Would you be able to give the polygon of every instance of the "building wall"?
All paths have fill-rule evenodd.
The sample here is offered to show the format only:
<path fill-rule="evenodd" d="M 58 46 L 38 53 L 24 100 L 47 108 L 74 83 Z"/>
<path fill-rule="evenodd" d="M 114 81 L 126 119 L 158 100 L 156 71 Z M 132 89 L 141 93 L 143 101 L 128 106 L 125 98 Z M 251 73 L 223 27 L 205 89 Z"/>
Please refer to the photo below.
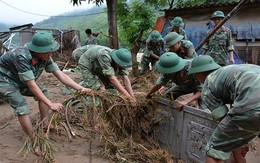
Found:
<path fill-rule="evenodd" d="M 260 4 L 258 3 L 255 5 L 251 4 L 251 5 L 240 10 L 229 19 L 224 25 L 232 30 L 233 36 L 235 51 L 238 57 L 247 63 L 252 63 L 260 65 L 260 59 L 259 55 L 260 45 L 260 18 L 259 14 L 260 8 Z M 170 21 L 176 16 L 181 16 L 185 23 L 185 30 L 187 34 L 188 39 L 193 42 L 195 47 L 202 41 L 203 41 L 206 36 L 206 32 L 209 28 L 208 24 L 211 16 L 214 11 L 218 10 L 222 10 L 226 15 L 234 8 L 229 6 L 230 7 L 214 8 L 214 7 L 207 9 L 190 9 L 186 11 L 185 10 L 179 11 L 168 11 L 165 13 L 168 20 L 165 24 L 164 30 L 170 26 Z M 198 52 L 198 54 L 201 54 L 202 50 L 201 48 Z M 166 32 L 162 31 L 162 35 L 164 36 Z"/>

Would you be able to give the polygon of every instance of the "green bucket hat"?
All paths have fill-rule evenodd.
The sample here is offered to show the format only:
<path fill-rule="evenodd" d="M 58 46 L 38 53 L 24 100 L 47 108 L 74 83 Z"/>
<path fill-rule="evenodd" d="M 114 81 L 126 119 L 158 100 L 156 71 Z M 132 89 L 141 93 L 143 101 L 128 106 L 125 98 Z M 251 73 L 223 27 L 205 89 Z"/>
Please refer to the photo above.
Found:
<path fill-rule="evenodd" d="M 45 32 L 39 32 L 35 34 L 34 35 L 31 42 L 29 42 L 27 46 L 29 50 L 39 53 L 44 53 L 53 52 L 58 50 L 60 46 L 57 42 L 53 37 L 51 33 Z"/>
<path fill-rule="evenodd" d="M 124 48 L 120 48 L 120 49 L 112 51 L 111 56 L 114 61 L 120 66 L 126 68 L 126 67 L 130 67 L 132 64 L 132 58 L 131 54 L 128 50 Z"/>
<path fill-rule="evenodd" d="M 184 23 L 182 18 L 178 16 L 176 16 L 171 22 L 172 27 L 173 26 L 176 26 L 182 28 L 184 27 Z"/>
<path fill-rule="evenodd" d="M 220 68 L 221 66 L 216 63 L 211 56 L 205 55 L 201 55 L 199 56 L 194 58 L 191 63 L 191 67 L 189 71 L 189 74 L 199 73 L 202 72 L 214 70 Z"/>
<path fill-rule="evenodd" d="M 187 62 L 187 60 L 181 58 L 176 54 L 173 52 L 166 52 L 160 57 L 159 61 L 156 62 L 156 66 L 155 64 L 157 70 L 162 73 L 170 73 L 177 72 L 183 69 L 185 66 Z"/>
<path fill-rule="evenodd" d="M 159 42 L 162 38 L 161 34 L 156 30 L 155 30 L 153 31 L 152 31 L 148 38 L 149 40 L 155 42 Z"/>
<path fill-rule="evenodd" d="M 210 19 L 213 20 L 211 19 L 218 18 L 225 18 L 225 16 L 223 12 L 221 11 L 215 11 L 212 15 Z"/>
<path fill-rule="evenodd" d="M 178 34 L 178 33 L 175 32 L 171 32 L 167 34 L 164 39 L 165 41 L 165 46 L 166 48 L 170 48 L 171 46 L 176 44 L 178 42 L 184 38 L 184 36 Z"/>

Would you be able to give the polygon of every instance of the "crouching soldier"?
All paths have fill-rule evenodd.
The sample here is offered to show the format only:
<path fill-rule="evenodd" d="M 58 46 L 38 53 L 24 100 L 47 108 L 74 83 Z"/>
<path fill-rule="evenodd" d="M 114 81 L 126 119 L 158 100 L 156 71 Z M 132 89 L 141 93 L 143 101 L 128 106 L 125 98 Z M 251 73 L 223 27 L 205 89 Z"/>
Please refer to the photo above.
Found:
<path fill-rule="evenodd" d="M 43 70 L 50 73 L 53 73 L 56 78 L 64 84 L 77 90 L 86 92 L 90 94 L 92 92 L 91 89 L 84 88 L 75 82 L 68 76 L 61 71 L 51 57 L 53 52 L 57 51 L 60 46 L 54 39 L 50 33 L 44 32 L 39 32 L 34 35 L 31 42 L 27 45 L 23 47 L 19 47 L 11 50 L 3 54 L 0 58 L 0 96 L 4 97 L 10 104 L 10 105 L 14 110 L 22 127 L 24 132 L 33 140 L 35 135 L 33 131 L 33 127 L 31 121 L 29 117 L 30 110 L 28 105 L 23 95 L 27 96 L 31 96 L 35 98 L 38 102 L 39 109 L 41 118 L 43 120 L 43 127 L 47 127 L 49 121 L 46 119 L 49 110 L 58 111 L 63 110 L 63 105 L 58 102 L 54 102 L 48 99 L 48 91 L 37 83 L 36 84 L 36 79 L 42 74 Z"/>
<path fill-rule="evenodd" d="M 222 67 L 216 63 L 212 57 L 205 55 L 203 55 L 193 59 L 189 73 L 194 75 L 201 83 L 204 83 L 201 95 L 201 107 L 210 110 L 213 119 L 218 122 L 218 124 L 211 136 L 206 147 L 206 163 L 222 163 L 229 158 L 232 152 L 235 160 L 244 163 L 246 162 L 245 156 L 248 150 L 247 143 L 254 138 L 259 135 L 260 131 L 260 93 L 260 66 L 250 64 L 230 65 Z M 226 104 L 232 104 L 229 109 Z"/>
<path fill-rule="evenodd" d="M 191 93 L 195 93 L 192 96 L 182 101 L 178 101 L 177 108 L 179 110 L 185 105 L 186 105 L 200 98 L 201 86 L 199 82 L 191 75 L 188 74 L 188 69 L 190 65 L 190 61 L 181 58 L 176 54 L 172 52 L 166 52 L 161 56 L 160 60 L 156 62 L 156 70 L 157 70 L 163 74 L 158 78 L 158 79 L 155 86 L 153 86 L 146 96 L 146 98 L 151 98 L 153 93 L 157 91 L 163 86 L 165 86 L 168 82 L 172 82 L 175 85 L 166 91 L 165 94 L 166 96 L 171 97 L 175 100 L 176 99 L 180 96 Z"/>
<path fill-rule="evenodd" d="M 170 32 L 170 33 L 166 35 L 164 39 L 165 41 L 165 48 L 169 49 L 167 51 L 176 53 L 179 56 L 184 59 L 193 58 L 197 57 L 197 54 L 195 50 L 194 46 L 192 42 L 188 40 L 183 40 L 183 36 L 178 34 L 179 33 L 174 32 Z"/>
<path fill-rule="evenodd" d="M 163 39 L 161 35 L 158 31 L 155 30 L 151 32 L 151 33 L 146 41 L 146 45 L 143 56 L 142 55 L 141 62 L 141 72 L 142 74 L 150 70 L 150 63 L 153 69 L 154 68 L 155 62 L 158 61 L 162 53 L 163 55 L 164 51 L 164 43 Z"/>

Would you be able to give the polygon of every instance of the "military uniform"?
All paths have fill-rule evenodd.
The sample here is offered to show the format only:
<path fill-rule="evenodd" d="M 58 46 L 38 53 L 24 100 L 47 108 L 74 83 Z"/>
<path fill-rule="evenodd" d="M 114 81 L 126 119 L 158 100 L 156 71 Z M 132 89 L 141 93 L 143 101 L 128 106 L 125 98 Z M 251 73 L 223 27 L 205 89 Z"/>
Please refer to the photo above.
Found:
<path fill-rule="evenodd" d="M 96 39 L 98 38 L 93 36 L 93 35 L 91 35 L 87 37 L 85 45 L 92 45 L 90 44 L 98 45 L 99 43 L 98 39 Z"/>
<path fill-rule="evenodd" d="M 232 104 L 231 108 L 225 112 L 226 116 L 221 120 L 217 127 L 214 131 L 207 145 L 206 150 L 207 155 L 218 159 L 225 160 L 229 158 L 231 151 L 239 147 L 248 142 L 260 133 L 260 101 L 259 103 L 260 95 L 260 67 L 256 65 L 246 64 L 242 64 L 240 65 L 231 65 L 220 68 L 209 74 L 204 84 L 201 96 L 202 105 L 201 106 L 208 109 L 212 111 L 212 116 L 215 117 L 215 113 L 214 115 L 213 112 L 219 114 L 220 111 L 216 112 L 217 108 L 223 107 L 226 104 Z"/>
<path fill-rule="evenodd" d="M 111 76 L 119 74 L 120 75 L 128 75 L 129 73 L 127 69 L 125 68 L 120 68 L 116 69 L 111 66 L 112 61 L 111 54 L 113 50 L 107 47 L 98 45 L 89 49 L 83 54 L 79 60 L 78 65 L 83 76 L 83 80 L 81 84 L 82 86 L 93 89 L 93 90 L 97 90 L 101 87 L 99 80 L 101 80 L 104 85 L 105 85 L 106 89 L 114 89 L 114 87 L 110 81 L 109 81 L 108 77 Z"/>
<path fill-rule="evenodd" d="M 222 66 L 228 65 L 229 64 L 228 53 L 229 51 L 233 51 L 234 49 L 234 47 L 232 41 L 232 34 L 230 29 L 226 27 L 222 26 L 219 30 L 214 33 L 210 38 L 203 46 L 202 48 L 206 50 L 210 56 L 214 59 L 215 62 Z M 210 31 L 209 29 L 208 34 Z"/>
<path fill-rule="evenodd" d="M 48 61 L 44 61 L 40 60 L 33 56 L 31 54 L 27 47 L 20 47 L 7 52 L 0 57 L 0 95 L 10 102 L 11 107 L 15 110 L 15 115 L 24 115 L 29 113 L 30 111 L 26 102 L 23 95 L 30 96 L 34 96 L 27 86 L 25 82 L 29 80 L 36 80 L 42 73 L 44 69 L 47 72 L 54 72 L 59 69 L 58 65 L 50 58 Z M 47 90 L 39 85 L 40 88 L 45 95 L 45 96 L 49 96 Z"/>
<path fill-rule="evenodd" d="M 181 28 L 179 28 L 179 31 L 177 31 L 178 34 L 183 36 L 183 39 L 186 40 L 187 40 L 187 36 L 185 30 Z M 166 30 L 166 34 L 170 33 L 171 32 L 177 32 L 175 31 L 174 31 L 172 25 L 170 28 L 169 26 Z"/>
<path fill-rule="evenodd" d="M 156 83 L 158 85 L 162 84 L 162 85 L 166 86 L 169 81 L 170 83 L 170 81 L 177 84 L 165 92 L 166 96 L 171 96 L 171 94 L 173 98 L 176 99 L 180 96 L 191 93 L 195 93 L 196 92 L 201 91 L 201 85 L 193 76 L 188 74 L 188 70 L 190 66 L 190 61 L 188 61 L 182 71 L 179 71 L 173 74 L 172 73 L 162 74 L 158 79 Z"/>
<path fill-rule="evenodd" d="M 154 54 L 158 56 L 159 58 L 164 52 L 164 41 L 162 37 L 157 43 L 153 42 L 148 38 L 146 41 L 146 47 L 144 51 L 144 54 L 142 55 L 141 62 L 141 66 L 142 72 L 145 72 L 150 69 L 149 66 L 150 62 L 153 68 L 154 66 L 154 65 L 157 60 L 152 58 L 151 55 Z"/>
<path fill-rule="evenodd" d="M 74 50 L 73 49 L 72 56 L 76 61 L 78 61 L 83 54 L 85 52 L 90 48 L 94 46 L 97 46 L 95 45 L 84 45 L 86 46 L 82 46 Z"/>
<path fill-rule="evenodd" d="M 176 52 L 175 53 L 179 56 L 184 59 L 194 58 L 197 57 L 197 54 L 194 47 L 193 43 L 188 40 L 181 40 L 180 43 L 181 41 L 181 46 L 180 50 L 179 50 Z"/>

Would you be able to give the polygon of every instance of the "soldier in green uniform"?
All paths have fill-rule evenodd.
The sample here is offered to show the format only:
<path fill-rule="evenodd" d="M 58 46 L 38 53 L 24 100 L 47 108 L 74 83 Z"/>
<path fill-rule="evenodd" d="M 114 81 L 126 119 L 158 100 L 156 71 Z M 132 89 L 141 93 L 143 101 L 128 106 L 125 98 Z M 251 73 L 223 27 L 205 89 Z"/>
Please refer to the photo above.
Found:
<path fill-rule="evenodd" d="M 83 54 L 85 52 L 90 48 L 94 46 L 97 46 L 95 45 L 91 44 L 93 45 L 85 45 L 78 48 L 74 50 L 73 49 L 72 56 L 77 62 L 78 62 L 78 61 Z"/>
<path fill-rule="evenodd" d="M 183 29 L 184 27 L 184 23 L 182 18 L 178 16 L 177 16 L 171 21 L 171 25 L 173 26 L 167 28 L 166 30 L 166 34 L 171 33 L 169 32 L 174 32 L 178 33 L 178 34 L 183 36 L 183 39 L 187 39 L 187 36 L 185 30 Z"/>
<path fill-rule="evenodd" d="M 92 31 L 91 29 L 86 29 L 85 32 L 87 36 L 86 42 L 85 45 L 93 45 L 91 44 L 98 45 L 99 43 L 99 42 L 97 38 L 98 37 L 93 36 Z"/>
<path fill-rule="evenodd" d="M 41 118 L 42 120 L 48 116 L 48 111 L 51 110 L 56 111 L 60 111 L 64 106 L 60 103 L 51 101 L 48 97 L 48 91 L 37 83 L 36 80 L 42 73 L 44 70 L 49 73 L 53 73 L 56 78 L 64 84 L 77 90 L 86 92 L 91 94 L 91 89 L 85 88 L 81 86 L 75 82 L 68 76 L 61 71 L 56 63 L 52 60 L 51 56 L 53 52 L 57 51 L 60 46 L 54 39 L 50 33 L 46 32 L 37 32 L 33 37 L 31 42 L 24 46 L 13 49 L 3 54 L 0 58 L 0 96 L 4 97 L 10 104 L 10 106 L 14 109 L 15 115 L 17 115 L 24 132 L 32 139 L 34 138 L 33 127 L 29 117 L 30 110 L 28 104 L 22 95 L 28 96 L 32 96 L 38 101 Z M 43 122 L 43 126 L 49 125 L 47 119 Z"/>
<path fill-rule="evenodd" d="M 161 56 L 160 60 L 156 62 L 156 70 L 157 70 L 163 74 L 158 78 L 158 79 L 155 86 L 154 85 L 148 93 L 147 92 L 146 98 L 151 98 L 153 93 L 157 91 L 163 86 L 165 86 L 168 82 L 172 82 L 176 85 L 166 91 L 165 95 L 173 97 L 174 100 L 178 98 L 180 96 L 191 93 L 194 93 L 194 95 L 187 99 L 183 101 L 179 101 L 177 107 L 179 111 L 183 106 L 188 104 L 200 98 L 201 86 L 199 82 L 191 75 L 188 74 L 188 70 L 191 62 L 187 60 L 181 58 L 176 54 L 172 52 L 166 52 Z"/>
<path fill-rule="evenodd" d="M 146 46 L 143 54 L 141 60 L 141 72 L 142 74 L 146 72 L 150 69 L 150 65 L 149 67 L 150 63 L 153 69 L 156 61 L 158 61 L 162 53 L 163 55 L 164 51 L 164 41 L 160 33 L 156 30 L 155 30 L 151 32 L 151 33 L 146 41 Z"/>
<path fill-rule="evenodd" d="M 96 45 L 85 52 L 80 58 L 78 64 L 81 73 L 83 77 L 83 81 L 81 83 L 82 86 L 95 90 L 99 90 L 103 91 L 107 89 L 114 92 L 114 88 L 115 89 L 123 94 L 130 99 L 135 101 L 135 99 L 129 78 L 128 77 L 129 72 L 126 68 L 130 66 L 132 62 L 131 59 L 131 53 L 127 49 L 121 48 L 117 50 L 108 48 L 104 46 Z M 118 74 L 122 76 L 125 87 L 123 87 L 119 81 L 116 76 Z"/>
<path fill-rule="evenodd" d="M 232 40 L 232 34 L 230 29 L 224 26 L 223 26 L 215 32 L 203 46 L 203 50 L 202 55 L 205 55 L 208 51 L 208 55 L 209 55 L 213 58 L 215 62 L 222 66 L 228 65 L 229 63 L 229 58 L 231 63 L 232 64 L 236 63 L 235 62 L 233 54 L 234 48 Z M 215 25 L 216 26 L 220 23 L 225 16 L 223 12 L 221 11 L 216 11 L 212 14 L 211 19 Z M 209 29 L 208 34 L 210 31 Z"/>
<path fill-rule="evenodd" d="M 168 50 L 168 51 L 176 53 L 179 56 L 184 59 L 193 58 L 197 57 L 197 54 L 194 48 L 194 47 L 193 43 L 188 40 L 183 40 L 183 36 L 178 34 L 179 33 L 173 32 L 171 32 L 167 34 L 164 39 L 165 41 L 165 48 L 169 49 Z"/>
<path fill-rule="evenodd" d="M 260 95 L 260 66 L 250 64 L 230 65 L 222 67 L 214 62 L 211 56 L 200 56 L 192 60 L 190 71 L 189 74 L 195 74 L 195 76 L 200 82 L 204 84 L 201 95 L 201 107 L 209 109 L 211 112 L 212 118 L 218 122 L 217 126 L 210 138 L 206 147 L 206 162 L 208 163 L 223 162 L 230 157 L 231 152 L 236 153 L 244 148 L 239 148 L 246 144 L 260 133 L 260 101 L 259 103 Z M 244 157 L 246 153 L 240 152 L 240 162 L 246 162 Z M 232 104 L 229 110 L 226 104 Z M 234 155 L 234 157 L 238 157 L 238 155 Z"/>

